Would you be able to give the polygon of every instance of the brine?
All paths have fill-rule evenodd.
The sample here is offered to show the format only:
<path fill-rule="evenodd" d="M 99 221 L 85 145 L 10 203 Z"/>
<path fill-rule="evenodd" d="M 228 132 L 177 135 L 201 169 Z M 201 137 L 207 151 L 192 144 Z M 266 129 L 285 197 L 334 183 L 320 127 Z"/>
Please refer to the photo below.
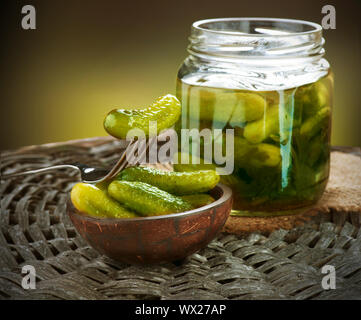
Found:
<path fill-rule="evenodd" d="M 221 134 L 213 137 L 213 146 L 220 143 L 224 146 L 227 138 L 227 129 L 233 129 L 234 139 L 234 151 L 230 156 L 234 157 L 234 169 L 232 174 L 222 175 L 221 181 L 232 188 L 234 201 L 232 214 L 255 216 L 292 214 L 311 206 L 319 200 L 325 189 L 329 175 L 330 163 L 330 139 L 333 77 L 331 73 L 316 82 L 282 90 L 255 91 L 230 88 L 212 87 L 205 81 L 190 83 L 185 79 L 177 79 L 177 94 L 182 106 L 182 114 L 176 125 L 176 130 L 196 128 L 200 130 L 204 128 L 221 129 Z M 182 170 L 182 166 L 178 165 L 176 170 Z M 200 152 L 199 157 L 204 155 Z"/>

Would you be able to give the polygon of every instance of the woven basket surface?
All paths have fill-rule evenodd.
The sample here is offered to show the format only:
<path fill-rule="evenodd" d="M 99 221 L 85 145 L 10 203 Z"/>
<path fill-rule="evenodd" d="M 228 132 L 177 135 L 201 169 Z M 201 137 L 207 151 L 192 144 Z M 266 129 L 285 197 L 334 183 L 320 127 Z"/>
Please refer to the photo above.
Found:
<path fill-rule="evenodd" d="M 63 170 L 2 181 L 0 188 L 1 198 L 0 233 L 0 299 L 361 299 L 361 216 L 345 212 L 334 212 L 319 215 L 319 219 L 291 230 L 278 230 L 268 235 L 253 233 L 241 237 L 222 233 L 204 249 L 180 262 L 149 266 L 135 266 L 119 263 L 99 254 L 82 239 L 74 228 L 66 213 L 66 200 L 72 185 L 80 179 L 74 170 Z M 57 164 L 78 162 L 100 166 L 108 166 L 118 159 L 122 148 L 119 142 L 105 137 L 85 140 L 30 147 L 10 152 L 2 152 L 1 172 L 8 173 Z M 24 265 L 35 266 L 37 281 L 35 290 L 24 290 L 21 285 L 23 277 L 21 272 Z M 321 268 L 325 265 L 333 265 L 336 269 L 336 289 L 324 290 L 321 285 L 324 275 Z M 353 151 L 345 148 L 345 152 Z"/>

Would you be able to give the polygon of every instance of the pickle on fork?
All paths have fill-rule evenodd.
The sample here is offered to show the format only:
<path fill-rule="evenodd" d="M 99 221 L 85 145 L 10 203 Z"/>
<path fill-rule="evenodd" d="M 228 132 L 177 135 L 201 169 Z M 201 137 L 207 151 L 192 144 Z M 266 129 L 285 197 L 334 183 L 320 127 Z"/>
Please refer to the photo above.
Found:
<path fill-rule="evenodd" d="M 146 108 L 142 109 L 115 109 L 108 113 L 104 121 L 104 129 L 111 135 L 120 139 L 126 139 L 128 132 L 132 129 L 139 129 L 143 131 L 148 138 L 150 132 L 149 121 L 156 121 L 157 127 L 157 133 L 174 125 L 174 124 L 178 119 L 181 113 L 181 106 L 179 101 L 175 96 L 168 94 L 157 99 L 153 104 Z"/>

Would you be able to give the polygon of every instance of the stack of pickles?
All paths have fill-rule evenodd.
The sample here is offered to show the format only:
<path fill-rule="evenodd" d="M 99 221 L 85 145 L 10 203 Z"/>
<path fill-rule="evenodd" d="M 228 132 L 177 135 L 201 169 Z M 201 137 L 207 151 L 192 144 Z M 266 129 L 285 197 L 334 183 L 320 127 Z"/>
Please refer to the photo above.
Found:
<path fill-rule="evenodd" d="M 120 173 L 111 181 L 107 181 L 101 182 L 96 185 L 84 183 L 78 183 L 72 188 L 71 195 L 72 204 L 82 213 L 99 218 L 132 218 L 142 216 L 148 216 L 163 215 L 191 210 L 212 203 L 214 200 L 207 192 L 215 187 L 219 180 L 219 176 L 214 170 L 206 171 L 207 170 L 180 173 L 164 171 L 147 167 L 131 167 L 124 170 Z"/>
<path fill-rule="evenodd" d="M 187 211 L 212 203 L 214 199 L 207 192 L 214 188 L 221 178 L 214 170 L 204 170 L 189 172 L 176 172 L 164 171 L 146 167 L 130 167 L 120 172 L 113 180 L 106 180 L 95 185 L 84 183 L 79 183 L 73 186 L 71 193 L 71 199 L 73 204 L 79 212 L 98 218 L 132 218 L 142 216 L 149 216 L 162 215 Z M 175 96 L 169 94 L 159 98 L 151 105 L 143 109 L 114 109 L 105 117 L 104 128 L 111 135 L 120 139 L 126 139 L 129 132 L 133 129 L 141 130 L 147 138 L 150 134 L 150 122 L 157 121 L 157 132 L 171 127 L 179 118 L 181 111 L 181 104 Z"/>
<path fill-rule="evenodd" d="M 187 83 L 183 80 L 178 80 L 177 95 L 182 101 L 182 114 L 176 125 L 178 131 L 185 128 L 192 129 L 216 128 L 222 130 L 223 134 L 213 137 L 213 144 L 222 143 L 224 154 L 227 136 L 226 129 L 234 129 L 234 154 L 227 154 L 227 157 L 234 157 L 234 174 L 221 176 L 221 181 L 232 187 L 234 202 L 232 214 L 251 216 L 258 215 L 263 216 L 293 213 L 293 210 L 313 204 L 319 199 L 325 188 L 329 174 L 330 134 L 332 98 L 330 94 L 332 86 L 332 75 L 330 74 L 314 83 L 281 91 L 253 91 L 208 87 L 206 82 L 198 85 Z M 201 166 L 180 165 L 175 166 L 177 171 L 198 170 Z M 180 150 L 185 148 L 180 143 Z M 193 155 L 202 157 L 202 152 L 198 155 Z"/>

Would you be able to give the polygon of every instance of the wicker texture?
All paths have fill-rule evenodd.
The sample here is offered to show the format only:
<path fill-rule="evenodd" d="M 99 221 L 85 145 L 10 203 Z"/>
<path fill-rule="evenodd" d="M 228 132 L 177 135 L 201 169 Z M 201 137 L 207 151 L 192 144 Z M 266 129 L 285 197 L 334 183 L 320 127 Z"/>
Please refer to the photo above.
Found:
<path fill-rule="evenodd" d="M 351 299 L 361 299 L 361 216 L 357 213 L 335 212 L 319 215 L 317 219 L 304 226 L 289 230 L 278 230 L 268 236 L 254 233 L 244 237 L 222 234 L 204 249 L 180 262 L 151 266 L 134 266 L 118 263 L 96 252 L 76 232 L 66 213 L 66 200 L 71 187 L 79 178 L 74 171 L 66 170 L 3 181 L 0 186 L 1 200 L 0 231 L 0 299 Z M 56 164 L 78 162 L 96 165 L 109 165 L 118 159 L 120 151 L 119 143 L 108 138 L 100 138 L 60 144 L 54 144 L 2 153 L 1 172 L 7 173 Z M 321 284 L 323 276 L 320 269 L 326 264 L 336 266 L 337 289 L 333 290 L 323 290 Z M 32 265 L 37 270 L 36 290 L 24 290 L 21 286 L 22 277 L 21 268 L 25 265 Z"/>

